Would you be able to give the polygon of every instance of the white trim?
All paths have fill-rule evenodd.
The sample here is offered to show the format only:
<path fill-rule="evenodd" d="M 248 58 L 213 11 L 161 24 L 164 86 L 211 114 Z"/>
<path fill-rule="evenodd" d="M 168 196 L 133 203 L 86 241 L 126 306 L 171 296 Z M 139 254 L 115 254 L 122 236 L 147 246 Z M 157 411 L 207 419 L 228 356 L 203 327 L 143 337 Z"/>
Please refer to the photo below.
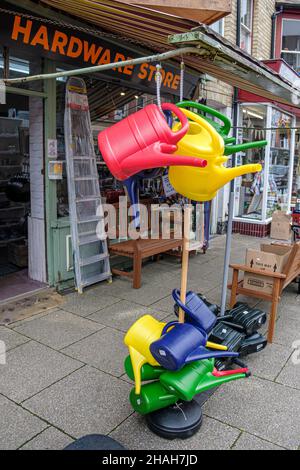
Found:
<path fill-rule="evenodd" d="M 264 177 L 264 186 L 263 190 L 262 209 L 262 220 L 266 220 L 267 213 L 268 191 L 269 183 L 270 165 L 270 161 L 271 139 L 271 135 L 272 131 L 269 129 L 266 132 L 266 139 L 268 143 L 265 149 L 265 154 Z M 272 106 L 267 106 L 266 128 L 271 128 L 272 116 Z"/>
<path fill-rule="evenodd" d="M 280 52 L 283 54 L 300 54 L 300 51 L 283 50 Z"/>
<path fill-rule="evenodd" d="M 292 193 L 293 179 L 294 171 L 295 151 L 295 149 L 296 129 L 291 129 L 291 138 L 290 155 L 291 161 L 289 174 L 288 193 L 288 211 L 290 211 L 291 207 Z M 296 125 L 296 117 L 294 116 L 292 120 L 292 127 L 294 128 Z"/>
<path fill-rule="evenodd" d="M 269 224 L 272 220 L 272 218 L 269 218 L 265 220 L 254 219 L 246 218 L 234 217 L 233 220 L 235 222 L 243 222 L 255 224 L 264 225 Z"/>

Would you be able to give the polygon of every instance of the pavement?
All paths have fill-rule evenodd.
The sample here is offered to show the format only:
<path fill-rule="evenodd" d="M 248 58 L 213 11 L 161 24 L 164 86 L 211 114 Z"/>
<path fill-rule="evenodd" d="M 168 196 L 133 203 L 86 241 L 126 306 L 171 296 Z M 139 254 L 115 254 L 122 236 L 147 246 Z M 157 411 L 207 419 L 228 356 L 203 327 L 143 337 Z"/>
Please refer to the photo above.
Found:
<path fill-rule="evenodd" d="M 124 332 L 141 316 L 148 313 L 160 320 L 174 319 L 171 291 L 180 285 L 180 263 L 174 258 L 166 257 L 161 261 L 147 263 L 143 269 L 141 290 L 134 290 L 127 278 L 114 278 L 112 284 L 102 283 L 86 290 L 84 294 L 71 293 L 64 296 L 60 305 L 25 319 L 0 327 L 0 339 L 7 345 L 6 365 L 0 365 L 0 449 L 61 449 L 83 435 L 97 433 L 110 435 L 129 449 L 161 450 L 226 449 L 262 449 L 267 450 L 300 449 L 300 364 L 295 366 L 295 341 L 300 342 L 300 298 L 297 294 L 297 285 L 292 285 L 285 291 L 280 304 L 274 343 L 261 353 L 246 359 L 252 373 L 251 378 L 230 383 L 219 388 L 203 405 L 204 419 L 200 431 L 190 439 L 170 441 L 161 439 L 148 430 L 144 418 L 133 412 L 128 397 L 132 384 L 124 373 L 123 362 L 128 352 L 123 344 Z M 225 237 L 219 236 L 212 240 L 208 253 L 190 257 L 189 289 L 204 293 L 210 301 L 220 303 Z M 259 247 L 261 240 L 235 234 L 232 247 L 232 262 L 244 262 L 246 247 Z M 268 303 L 259 302 L 260 308 L 269 309 Z M 254 299 L 244 299 L 253 305 L 259 303 Z"/>

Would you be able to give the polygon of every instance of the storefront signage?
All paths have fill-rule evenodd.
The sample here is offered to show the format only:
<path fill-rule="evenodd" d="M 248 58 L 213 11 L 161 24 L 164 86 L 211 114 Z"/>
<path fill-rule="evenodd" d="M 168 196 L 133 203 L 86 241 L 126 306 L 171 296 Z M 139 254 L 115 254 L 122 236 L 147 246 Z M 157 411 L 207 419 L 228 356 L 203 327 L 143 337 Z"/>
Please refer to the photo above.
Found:
<path fill-rule="evenodd" d="M 1 44 L 20 51 L 20 48 L 29 50 L 35 54 L 45 57 L 77 67 L 87 67 L 132 59 L 144 55 L 131 50 L 126 46 L 118 46 L 100 38 L 61 27 L 57 27 L 35 20 L 29 19 L 20 15 L 2 14 L 0 21 L 0 38 Z M 139 85 L 147 89 L 155 90 L 155 76 L 156 68 L 155 64 L 144 63 L 139 65 L 130 65 L 123 67 L 117 67 L 112 70 L 105 72 L 105 76 L 109 76 L 127 82 L 131 82 L 132 86 Z M 162 68 L 162 92 L 179 95 L 180 85 L 180 69 L 167 65 Z M 186 73 L 184 95 L 189 98 L 198 81 L 197 76 Z"/>

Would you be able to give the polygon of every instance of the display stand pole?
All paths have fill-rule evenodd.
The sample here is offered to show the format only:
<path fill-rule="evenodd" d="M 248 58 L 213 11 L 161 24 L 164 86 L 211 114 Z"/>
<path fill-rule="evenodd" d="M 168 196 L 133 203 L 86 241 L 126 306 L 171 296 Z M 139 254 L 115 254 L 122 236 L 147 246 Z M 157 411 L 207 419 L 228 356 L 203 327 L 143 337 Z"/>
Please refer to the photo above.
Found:
<path fill-rule="evenodd" d="M 166 439 L 186 439 L 192 437 L 200 428 L 202 424 L 202 419 L 203 415 L 201 406 L 194 400 L 190 401 L 180 401 L 166 408 L 155 411 L 146 415 L 146 422 L 150 430 L 159 436 Z M 189 204 L 184 208 L 184 222 L 183 227 L 184 231 L 183 241 L 181 281 L 181 301 L 185 304 L 187 287 L 190 239 L 191 214 L 192 208 L 189 200 Z M 185 318 L 184 313 L 180 308 L 179 313 L 179 322 L 184 323 Z"/>
<path fill-rule="evenodd" d="M 226 306 L 227 292 L 227 286 L 229 275 L 229 268 L 231 252 L 232 234 L 233 221 L 234 199 L 234 184 L 235 183 L 231 184 L 230 193 L 229 204 L 228 221 L 226 241 L 225 256 L 224 261 L 223 284 L 222 288 L 221 311 L 221 316 L 225 315 Z"/>
<path fill-rule="evenodd" d="M 183 232 L 184 230 L 183 238 L 182 259 L 181 282 L 181 300 L 185 305 L 187 288 L 188 274 L 189 257 L 190 237 L 191 215 L 192 208 L 189 200 L 188 206 L 185 206 L 184 211 L 184 215 Z M 180 307 L 179 312 L 179 322 L 184 324 L 185 318 L 184 312 Z"/>
<path fill-rule="evenodd" d="M 229 269 L 231 252 L 232 236 L 233 227 L 234 205 L 234 199 L 235 183 L 233 179 L 230 184 L 229 210 L 228 211 L 228 223 L 226 241 L 225 256 L 224 263 L 223 284 L 222 288 L 221 311 L 221 316 L 225 316 L 226 307 L 227 291 L 227 287 L 229 275 Z M 238 134 L 237 130 L 238 122 L 238 90 L 235 86 L 234 91 L 233 121 L 234 123 L 233 131 L 233 135 L 237 140 Z M 236 156 L 234 153 L 232 156 L 232 167 L 236 167 Z M 237 37 L 237 44 L 239 44 L 240 38 L 239 36 L 240 32 L 240 28 L 238 28 Z M 240 9 L 240 2 L 238 2 L 238 6 Z"/>

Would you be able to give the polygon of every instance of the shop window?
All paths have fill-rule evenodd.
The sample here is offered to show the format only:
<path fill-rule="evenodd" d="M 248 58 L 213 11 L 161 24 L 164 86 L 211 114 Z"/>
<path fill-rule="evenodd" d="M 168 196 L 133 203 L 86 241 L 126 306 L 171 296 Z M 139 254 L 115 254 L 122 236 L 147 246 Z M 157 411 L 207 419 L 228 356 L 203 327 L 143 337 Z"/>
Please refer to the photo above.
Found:
<path fill-rule="evenodd" d="M 0 79 L 4 77 L 4 59 L 2 51 L 0 49 Z"/>
<path fill-rule="evenodd" d="M 253 0 L 241 0 L 241 31 L 240 48 L 250 54 L 252 49 L 252 34 L 253 12 Z"/>
<path fill-rule="evenodd" d="M 272 118 L 271 125 L 272 129 L 271 136 L 270 162 L 268 195 L 267 204 L 267 218 L 272 217 L 273 212 L 278 209 L 285 211 L 289 211 L 289 188 L 291 135 L 291 126 L 292 118 L 288 115 L 284 114 L 278 110 L 272 108 Z"/>
<path fill-rule="evenodd" d="M 282 30 L 282 52 L 281 50 L 282 57 L 296 72 L 300 74 L 300 20 L 292 19 L 283 19 Z"/>
<path fill-rule="evenodd" d="M 297 203 L 298 205 L 300 202 L 300 127 L 298 124 L 298 128 L 296 132 L 295 149 L 295 155 L 293 175 L 292 192 L 292 199 L 291 203 L 292 207 L 295 207 Z"/>
<path fill-rule="evenodd" d="M 261 221 L 263 216 L 263 201 L 264 179 L 264 170 L 261 173 L 249 174 L 236 178 L 235 193 L 235 217 Z M 242 128 L 239 133 L 240 140 L 244 143 L 252 142 L 256 140 L 264 140 L 266 137 L 266 127 L 267 107 L 261 105 L 241 106 L 241 118 Z M 242 152 L 236 156 L 237 161 L 237 165 L 254 164 L 261 163 L 264 169 L 265 161 L 265 149 L 252 149 L 245 152 Z"/>
<path fill-rule="evenodd" d="M 14 57 L 10 57 L 9 62 L 9 78 L 15 78 L 22 77 L 28 75 L 29 75 L 29 61 L 27 60 L 16 58 Z M 2 53 L 0 56 L 0 73 L 3 78 L 4 68 L 4 57 Z"/>

